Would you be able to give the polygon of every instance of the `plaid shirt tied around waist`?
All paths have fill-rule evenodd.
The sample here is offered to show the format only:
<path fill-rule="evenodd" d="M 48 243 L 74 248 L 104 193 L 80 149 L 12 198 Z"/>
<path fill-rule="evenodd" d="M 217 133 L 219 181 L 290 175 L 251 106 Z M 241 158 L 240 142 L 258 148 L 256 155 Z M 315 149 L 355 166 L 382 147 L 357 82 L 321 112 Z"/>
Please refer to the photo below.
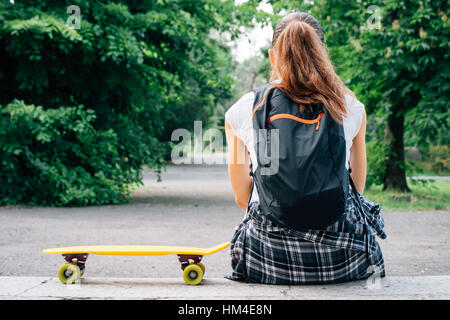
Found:
<path fill-rule="evenodd" d="M 262 214 L 258 202 L 251 202 L 243 220 L 237 228 L 231 242 L 231 255 L 232 273 L 225 277 L 229 279 L 239 281 L 273 284 L 315 284 L 334 283 L 365 279 L 377 272 L 383 278 L 385 274 L 384 263 L 381 250 L 376 240 L 376 235 L 385 240 L 386 236 L 383 230 L 384 222 L 380 206 L 367 199 L 349 186 L 349 193 L 344 214 L 332 225 L 323 230 L 316 230 L 298 231 L 278 226 Z M 357 197 L 359 197 L 362 208 L 358 209 Z"/>

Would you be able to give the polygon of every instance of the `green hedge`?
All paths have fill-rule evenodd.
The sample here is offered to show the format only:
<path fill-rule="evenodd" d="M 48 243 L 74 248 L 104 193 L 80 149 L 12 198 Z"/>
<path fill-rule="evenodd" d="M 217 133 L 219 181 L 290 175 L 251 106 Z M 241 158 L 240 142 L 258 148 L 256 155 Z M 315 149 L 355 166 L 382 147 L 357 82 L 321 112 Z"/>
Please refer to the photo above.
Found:
<path fill-rule="evenodd" d="M 117 134 L 111 129 L 102 131 L 94 129 L 93 122 L 96 118 L 95 112 L 82 106 L 74 107 L 63 107 L 45 110 L 41 106 L 27 105 L 23 101 L 16 100 L 4 107 L 0 107 L 0 186 L 0 205 L 12 205 L 17 204 L 59 206 L 80 206 L 123 202 L 129 194 L 129 183 L 139 183 L 139 173 L 127 164 L 128 159 L 119 157 Z"/>
<path fill-rule="evenodd" d="M 386 160 L 387 156 L 386 146 L 383 141 L 375 140 L 369 140 L 366 142 L 367 158 L 367 166 L 366 187 L 369 188 L 373 186 L 379 185 L 383 184 L 385 172 L 385 168 L 384 164 Z"/>

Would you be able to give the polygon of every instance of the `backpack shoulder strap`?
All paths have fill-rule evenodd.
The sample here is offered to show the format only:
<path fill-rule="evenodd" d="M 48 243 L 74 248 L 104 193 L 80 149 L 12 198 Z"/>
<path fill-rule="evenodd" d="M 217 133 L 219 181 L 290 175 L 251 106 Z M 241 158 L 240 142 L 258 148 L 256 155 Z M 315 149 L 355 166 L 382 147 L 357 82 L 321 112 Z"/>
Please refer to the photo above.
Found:
<path fill-rule="evenodd" d="M 284 87 L 281 83 L 269 83 L 254 90 L 255 96 L 252 113 L 252 120 L 254 127 L 260 128 L 264 128 L 267 119 L 266 119 L 269 111 L 266 107 L 272 93 L 273 89 L 277 88 Z"/>
<path fill-rule="evenodd" d="M 269 83 L 265 85 L 260 87 L 253 90 L 255 94 L 255 96 L 252 115 L 253 118 L 255 114 L 266 101 L 267 97 L 271 90 L 272 90 L 276 88 L 285 87 L 280 83 L 281 84 L 273 83 Z"/>

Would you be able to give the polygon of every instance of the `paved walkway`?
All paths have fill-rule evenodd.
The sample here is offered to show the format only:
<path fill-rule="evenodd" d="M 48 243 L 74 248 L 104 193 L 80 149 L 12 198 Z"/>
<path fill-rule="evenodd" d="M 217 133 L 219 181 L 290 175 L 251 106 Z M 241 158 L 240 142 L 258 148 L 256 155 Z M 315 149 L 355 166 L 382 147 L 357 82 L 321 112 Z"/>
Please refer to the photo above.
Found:
<path fill-rule="evenodd" d="M 78 284 L 68 285 L 61 284 L 57 278 L 43 277 L 0 277 L 0 299 L 144 299 L 178 299 L 198 299 L 221 300 L 236 299 L 240 300 L 253 299 L 300 299 L 304 300 L 333 299 L 347 300 L 354 299 L 450 299 L 450 276 L 425 276 L 421 277 L 389 277 L 377 280 L 373 282 L 362 281 L 333 285 L 301 286 L 279 286 L 239 283 L 224 279 L 214 278 L 205 278 L 199 286 L 188 286 L 179 278 L 90 278 L 82 279 Z"/>

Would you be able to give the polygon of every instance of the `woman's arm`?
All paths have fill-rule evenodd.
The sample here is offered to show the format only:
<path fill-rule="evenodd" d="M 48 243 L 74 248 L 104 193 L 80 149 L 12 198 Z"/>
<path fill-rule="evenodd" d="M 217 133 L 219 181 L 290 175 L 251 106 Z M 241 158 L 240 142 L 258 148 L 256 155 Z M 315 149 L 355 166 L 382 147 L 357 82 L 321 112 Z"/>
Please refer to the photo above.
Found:
<path fill-rule="evenodd" d="M 361 126 L 359 131 L 353 140 L 352 146 L 350 150 L 350 166 L 352 169 L 351 176 L 354 182 L 356 188 L 362 195 L 365 187 L 366 177 L 367 164 L 366 153 L 365 139 L 366 129 L 366 113 L 364 109 L 363 116 Z"/>
<path fill-rule="evenodd" d="M 244 211 L 246 211 L 251 191 L 252 178 L 250 177 L 249 160 L 248 153 L 245 145 L 234 133 L 229 123 L 225 120 L 225 126 L 228 149 L 228 169 L 230 180 L 235 196 L 235 200 L 239 207 Z"/>

